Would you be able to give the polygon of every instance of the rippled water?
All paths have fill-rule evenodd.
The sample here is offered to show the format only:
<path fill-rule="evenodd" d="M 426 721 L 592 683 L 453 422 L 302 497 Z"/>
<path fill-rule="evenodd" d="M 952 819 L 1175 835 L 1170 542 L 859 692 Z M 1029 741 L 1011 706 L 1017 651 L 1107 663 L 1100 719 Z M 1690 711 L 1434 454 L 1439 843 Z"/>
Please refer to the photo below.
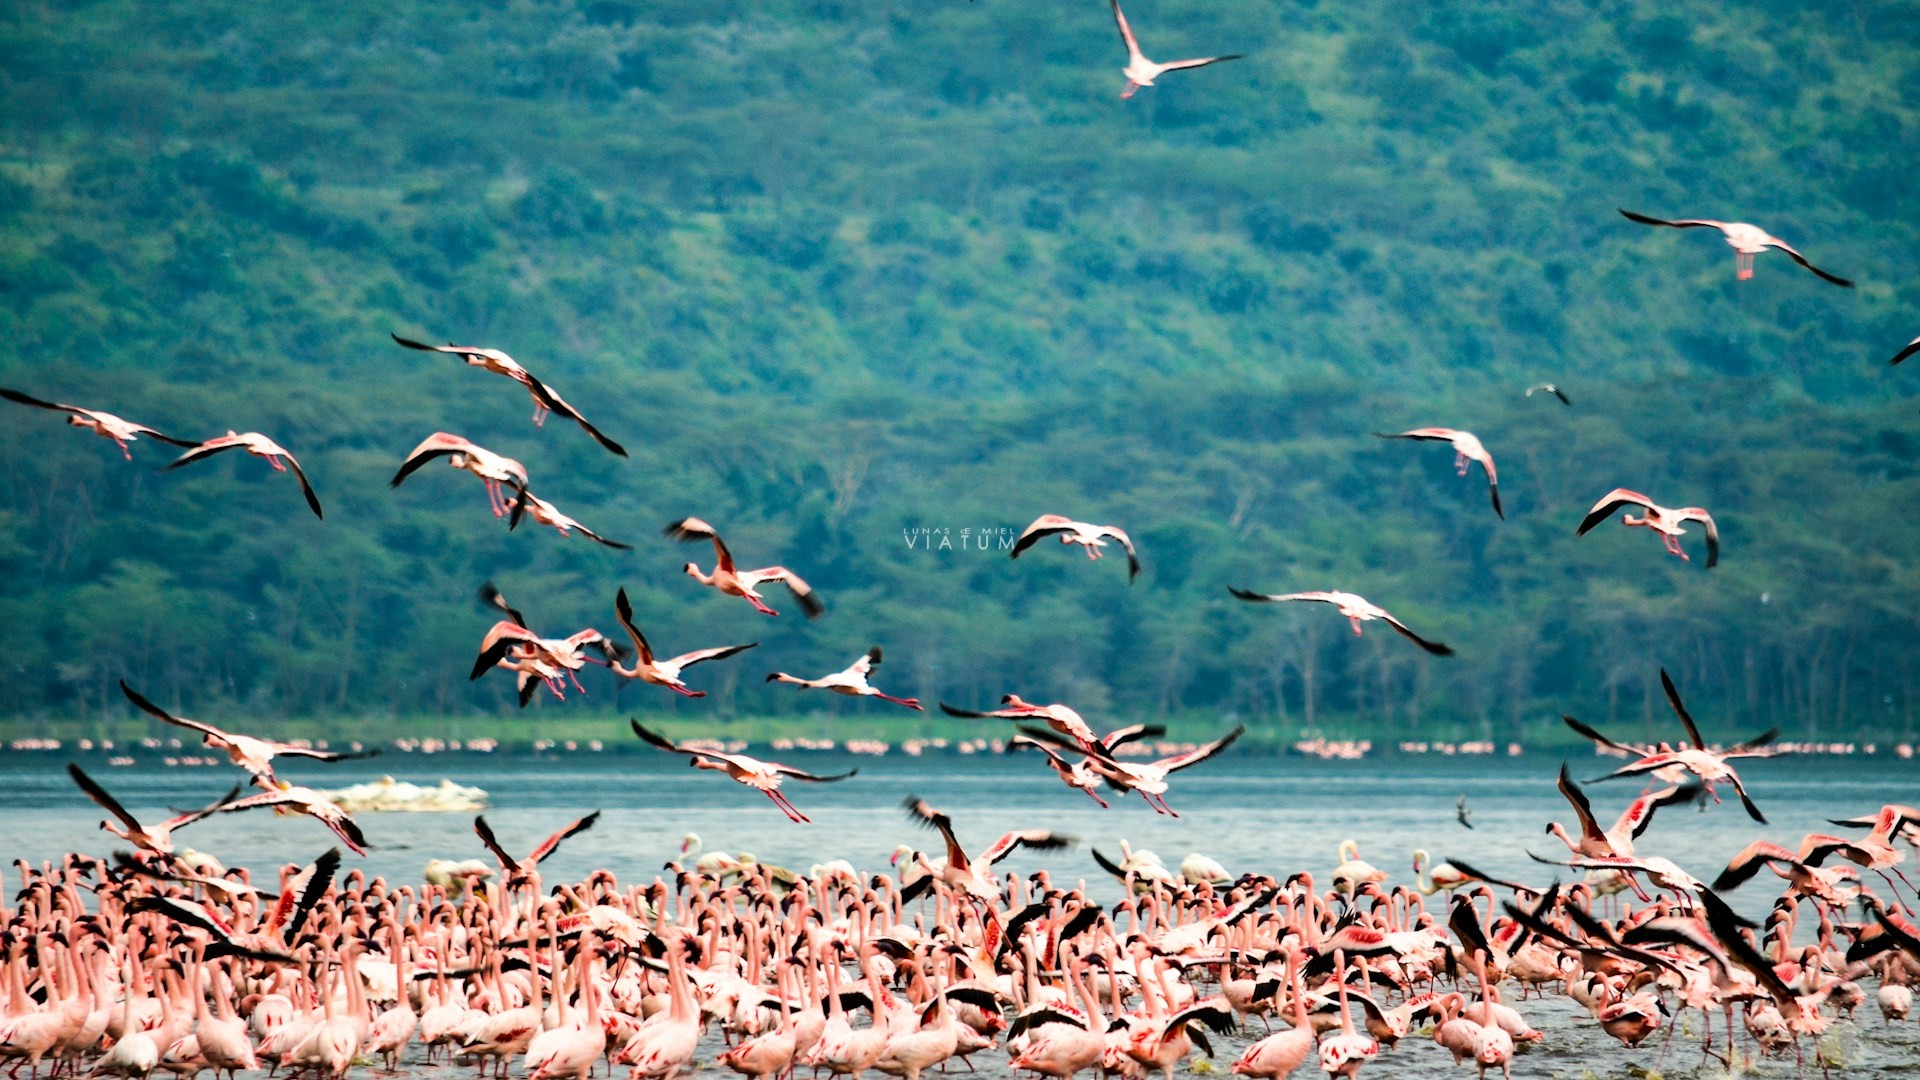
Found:
<path fill-rule="evenodd" d="M 572 839 L 543 867 L 549 877 L 573 880 L 604 866 L 627 882 L 651 880 L 691 830 L 712 850 L 751 851 L 765 861 L 799 869 L 836 856 L 881 871 L 897 843 L 935 847 L 938 838 L 908 822 L 899 804 L 911 792 L 952 813 L 963 843 L 976 850 L 1011 828 L 1047 826 L 1082 838 L 1072 852 L 1015 854 L 1002 868 L 1080 877 L 1118 897 L 1085 848 L 1117 856 L 1121 839 L 1157 851 L 1170 866 L 1191 851 L 1203 851 L 1234 870 L 1311 871 L 1325 882 L 1342 839 L 1357 839 L 1362 857 L 1407 883 L 1414 849 L 1461 858 L 1490 873 L 1543 884 L 1557 871 L 1528 860 L 1526 849 L 1559 858 L 1565 851 L 1542 831 L 1549 820 L 1572 824 L 1571 810 L 1552 785 L 1560 759 L 1536 754 L 1515 758 L 1388 757 L 1352 762 L 1235 756 L 1179 774 L 1169 799 L 1181 818 L 1158 817 L 1130 797 L 1103 811 L 1083 794 L 1064 788 L 1035 758 L 998 756 L 859 757 L 795 752 L 788 760 L 814 771 L 862 770 L 847 783 L 786 788 L 815 825 L 791 825 L 763 796 L 665 755 L 583 753 L 559 756 L 397 755 L 328 767 L 294 763 L 284 774 L 315 787 L 342 787 L 388 774 L 426 785 L 445 777 L 490 791 L 489 821 L 508 849 L 530 848 L 557 827 L 592 809 L 604 812 L 596 828 Z M 1919 803 L 1914 766 L 1888 758 L 1792 758 L 1747 763 L 1742 773 L 1772 825 L 1752 824 L 1733 800 L 1702 813 L 1685 806 L 1664 809 L 1637 846 L 1709 879 L 1745 844 L 1763 834 L 1791 848 L 1808 831 L 1832 831 L 1825 819 L 1866 813 L 1887 802 Z M 96 828 L 102 816 L 67 779 L 62 754 L 0 756 L 0 811 L 5 811 L 6 858 L 53 859 L 70 849 L 105 854 L 117 843 Z M 1698 1063 L 1699 1016 L 1690 1014 L 1662 1063 L 1657 1046 L 1624 1052 L 1565 998 L 1522 1007 L 1549 1038 L 1516 1061 L 1518 1076 L 1624 1076 L 1629 1066 L 1690 1075 Z M 248 811 L 194 825 L 176 841 L 257 870 L 313 858 L 334 840 L 311 820 Z M 486 858 L 464 814 L 367 814 L 359 818 L 375 850 L 357 864 L 370 873 L 416 881 L 427 858 Z M 96 758 L 84 764 L 139 817 L 213 800 L 235 781 L 238 771 L 226 768 L 110 768 Z M 1920 1074 L 1920 1030 L 1881 1025 L 1870 989 L 1858 1025 L 1834 1025 L 1852 1075 Z M 1365 1069 L 1372 1076 L 1428 1076 L 1451 1060 L 1431 1042 L 1413 1040 Z M 1588 789 L 1604 824 L 1640 789 L 1621 781 Z M 1749 914 L 1763 913 L 1775 893 L 1765 874 L 1732 897 Z M 1572 761 L 1576 777 L 1605 772 L 1605 760 L 1581 754 Z M 988 1051 L 975 1059 L 982 1074 L 1004 1075 L 1004 1055 Z M 1473 831 L 1454 822 L 1454 799 L 1465 793 L 1473 812 Z M 1221 1072 L 1248 1039 L 1216 1040 Z M 1790 1061 L 1757 1064 L 1757 1075 L 1793 1075 Z"/>

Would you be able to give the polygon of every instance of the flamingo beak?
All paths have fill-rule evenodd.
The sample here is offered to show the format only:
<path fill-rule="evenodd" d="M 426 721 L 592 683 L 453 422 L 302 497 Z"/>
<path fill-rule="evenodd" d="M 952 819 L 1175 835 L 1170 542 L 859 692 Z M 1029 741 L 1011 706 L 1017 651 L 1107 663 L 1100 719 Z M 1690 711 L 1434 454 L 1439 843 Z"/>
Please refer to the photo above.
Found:
<path fill-rule="evenodd" d="M 896 852 L 889 856 L 889 864 L 897 867 L 901 856 L 899 852 Z"/>

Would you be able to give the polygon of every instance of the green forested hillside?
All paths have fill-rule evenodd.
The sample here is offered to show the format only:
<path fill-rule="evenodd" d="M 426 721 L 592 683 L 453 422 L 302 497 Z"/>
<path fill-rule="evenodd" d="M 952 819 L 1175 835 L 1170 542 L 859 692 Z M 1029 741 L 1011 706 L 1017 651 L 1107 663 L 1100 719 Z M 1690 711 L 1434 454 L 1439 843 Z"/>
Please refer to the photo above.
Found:
<path fill-rule="evenodd" d="M 124 676 L 167 705 L 317 733 L 321 717 L 513 711 L 510 680 L 465 678 L 489 617 L 472 595 L 491 578 L 547 633 L 608 629 L 621 584 L 664 651 L 759 639 L 762 649 L 693 674 L 706 702 L 627 690 L 620 705 L 730 718 L 816 708 L 887 717 L 762 685 L 766 670 L 822 674 L 881 642 L 889 690 L 977 706 L 1009 690 L 1109 719 L 1234 714 L 1263 729 L 1555 735 L 1558 713 L 1664 721 L 1656 670 L 1671 668 L 1718 735 L 1779 722 L 1793 734 L 1911 731 L 1916 707 L 1915 380 L 1883 362 L 1918 332 L 1920 9 L 1904 3 L 1135 1 L 1128 12 L 1149 55 L 1248 54 L 1119 99 L 1124 53 L 1101 1 L 955 0 L 247 4 L 23 3 L 0 10 L 0 386 L 111 411 L 187 437 L 259 429 L 300 455 L 328 510 L 314 521 L 290 480 L 247 458 L 157 475 L 171 448 L 144 441 L 129 466 L 110 444 L 24 407 L 0 411 L 0 623 L 9 725 L 125 713 L 113 681 Z M 388 490 L 403 454 L 441 429 L 527 462 L 537 492 L 634 553 L 494 522 L 474 480 L 435 466 Z M 718 524 L 744 563 L 792 565 L 827 598 L 826 619 L 764 618 L 685 579 L 661 524 L 691 513 Z M 911 529 L 1014 529 L 1046 511 L 1128 527 L 1147 567 L 1139 582 L 1050 544 L 1026 557 L 908 546 Z M 1718 569 L 1673 559 L 1643 530 L 1572 531 L 1592 500 L 1618 484 L 1717 514 L 1725 545 Z M 506 380 L 392 345 L 388 333 L 506 349 L 632 451 L 615 459 L 563 418 L 532 428 L 528 395 Z M 1334 612 L 1240 605 L 1227 588 L 1356 590 L 1459 652 L 1432 660 L 1378 625 L 1356 641 Z M 1770 253 L 1743 284 L 1716 233 L 1633 226 L 1614 210 L 1758 222 L 1859 288 L 1838 290 Z M 1500 463 L 1506 523 L 1442 446 L 1381 442 L 1369 434 L 1431 424 L 1476 431 Z M 612 686 L 596 677 L 561 710 L 610 709 Z M 1551 379 L 1575 405 L 1521 394 Z"/>

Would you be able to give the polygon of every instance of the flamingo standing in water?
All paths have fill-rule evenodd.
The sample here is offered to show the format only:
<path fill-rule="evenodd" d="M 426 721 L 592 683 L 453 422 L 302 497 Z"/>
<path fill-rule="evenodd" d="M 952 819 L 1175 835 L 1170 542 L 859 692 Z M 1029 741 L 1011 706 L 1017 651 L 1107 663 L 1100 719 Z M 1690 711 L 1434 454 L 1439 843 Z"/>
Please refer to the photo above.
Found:
<path fill-rule="evenodd" d="M 1454 654 L 1448 645 L 1423 639 L 1390 613 L 1355 594 L 1336 591 L 1313 591 L 1285 594 L 1261 594 L 1229 586 L 1229 591 L 1237 598 L 1251 602 L 1319 601 L 1332 604 L 1350 620 L 1355 636 L 1362 636 L 1361 622 L 1382 619 L 1392 628 L 1431 654 L 1445 656 Z"/>
<path fill-rule="evenodd" d="M 1726 243 L 1735 249 L 1737 280 L 1747 280 L 1754 276 L 1754 259 L 1757 254 L 1769 249 L 1781 250 L 1797 263 L 1817 276 L 1838 286 L 1852 288 L 1854 283 L 1817 268 L 1792 246 L 1751 224 L 1701 219 L 1662 220 L 1620 209 L 1620 213 L 1628 219 L 1645 225 L 1680 228 L 1711 227 L 1721 231 Z"/>
<path fill-rule="evenodd" d="M 684 571 L 702 584 L 713 587 L 725 594 L 744 598 L 763 614 L 774 616 L 779 613 L 767 606 L 757 590 L 760 585 L 778 582 L 787 586 L 810 619 L 824 614 L 824 607 L 814 595 L 811 586 L 797 575 L 780 566 L 744 571 L 738 569 L 729 550 L 714 527 L 698 518 L 689 517 L 669 524 L 663 530 L 664 534 L 680 542 L 711 541 L 716 553 L 716 565 L 712 575 L 702 573 L 696 563 L 685 564 Z"/>
<path fill-rule="evenodd" d="M 758 646 L 759 642 L 698 650 L 663 660 L 656 658 L 647 640 L 634 623 L 632 609 L 623 586 L 616 595 L 616 614 L 633 644 L 636 658 L 632 666 L 624 666 L 619 658 L 609 665 L 614 674 L 665 687 L 690 698 L 704 697 L 707 692 L 689 689 L 679 676 L 682 670 L 698 663 L 725 658 Z"/>
<path fill-rule="evenodd" d="M 1505 520 L 1498 493 L 1497 474 L 1494 459 L 1477 437 L 1469 432 L 1445 428 L 1433 427 L 1416 429 L 1394 434 L 1375 432 L 1375 436 L 1386 439 L 1405 439 L 1425 441 L 1441 441 L 1450 443 L 1456 452 L 1456 465 L 1458 476 L 1467 476 L 1470 462 L 1478 462 L 1487 476 L 1492 505 L 1499 517 Z"/>
<path fill-rule="evenodd" d="M 1686 561 L 1690 561 L 1678 540 L 1687 531 L 1681 526 L 1688 521 L 1698 521 L 1704 525 L 1708 556 L 1706 566 L 1709 570 L 1717 564 L 1719 541 L 1717 526 L 1707 510 L 1697 507 L 1670 509 L 1656 504 L 1645 496 L 1629 489 L 1616 488 L 1601 498 L 1588 513 L 1576 531 L 1577 536 L 1584 535 L 1618 510 L 1640 507 L 1644 515 L 1637 518 L 1630 514 L 1623 515 L 1620 522 L 1627 527 L 1646 527 L 1660 535 L 1668 551 Z"/>
<path fill-rule="evenodd" d="M 662 750 L 689 755 L 692 765 L 697 768 L 724 772 L 732 779 L 762 792 L 795 823 L 811 823 L 811 819 L 791 804 L 779 789 L 783 781 L 788 778 L 817 783 L 838 782 L 858 774 L 857 768 L 841 774 L 823 776 L 809 773 L 780 763 L 762 761 L 748 756 L 679 745 L 643 727 L 635 720 L 630 720 L 631 729 L 644 741 Z"/>
<path fill-rule="evenodd" d="M 68 413 L 68 423 L 74 426 L 86 428 L 115 443 L 122 451 L 127 461 L 133 460 L 127 444 L 142 435 L 183 448 L 196 446 L 195 443 L 166 435 L 144 425 L 132 422 L 111 413 L 37 399 L 15 390 L 0 388 L 0 397 L 21 404 L 44 409 Z"/>
<path fill-rule="evenodd" d="M 623 457 L 628 456 L 624 448 L 603 434 L 554 391 L 535 377 L 505 352 L 496 349 L 449 345 L 437 347 L 390 334 L 397 343 L 411 349 L 449 354 L 458 357 L 468 364 L 510 378 L 524 386 L 532 396 L 535 406 L 532 423 L 542 427 L 549 411 L 571 418 L 607 450 Z"/>
<path fill-rule="evenodd" d="M 172 715 L 131 689 L 124 680 L 120 680 L 120 687 L 127 698 L 137 707 L 163 722 L 202 733 L 204 746 L 225 752 L 232 763 L 257 776 L 273 778 L 272 762 L 277 757 L 300 757 L 329 762 L 373 757 L 382 753 L 379 748 L 357 752 L 331 752 L 226 732 L 212 725 Z"/>
<path fill-rule="evenodd" d="M 1084 546 L 1088 559 L 1099 559 L 1109 538 L 1118 542 L 1126 552 L 1128 557 L 1130 584 L 1140 572 L 1140 565 L 1134 546 L 1126 533 L 1117 527 L 1079 522 L 1059 515 L 1047 514 L 1038 518 L 1023 531 L 1012 548 L 1010 558 L 1017 559 L 1019 555 L 1044 537 L 1057 535 L 1063 545 L 1078 544 Z"/>
<path fill-rule="evenodd" d="M 305 499 L 317 518 L 324 518 L 321 505 L 301 466 L 291 454 L 272 440 L 258 432 L 240 433 L 230 430 L 226 434 L 194 445 L 178 458 L 164 467 L 162 471 L 175 469 L 201 460 L 224 451 L 238 448 L 265 459 L 275 471 L 285 472 L 291 470 L 301 487 Z"/>
<path fill-rule="evenodd" d="M 526 468 L 516 460 L 493 453 L 459 436 L 437 431 L 411 451 L 390 482 L 390 487 L 397 488 L 408 476 L 434 458 L 446 457 L 453 468 L 468 471 L 483 480 L 492 512 L 496 518 L 504 517 L 515 508 L 504 496 L 502 485 L 512 484 L 520 496 L 519 504 L 524 506 L 528 478 Z"/>
<path fill-rule="evenodd" d="M 1220 62 L 1243 58 L 1238 54 L 1234 54 L 1162 63 L 1153 62 L 1144 56 L 1117 0 L 1110 0 L 1112 11 L 1123 42 L 1128 51 L 1128 66 L 1122 70 L 1128 81 L 1121 98 L 1130 99 L 1140 87 L 1152 86 L 1157 78 L 1168 71 L 1201 67 Z"/>
<path fill-rule="evenodd" d="M 783 672 L 775 672 L 768 675 L 766 681 L 793 684 L 803 689 L 825 689 L 842 695 L 874 697 L 919 711 L 925 711 L 918 699 L 893 697 L 872 687 L 867 680 L 869 675 L 882 661 L 882 648 L 875 646 L 843 671 L 813 679 L 802 679 Z"/>

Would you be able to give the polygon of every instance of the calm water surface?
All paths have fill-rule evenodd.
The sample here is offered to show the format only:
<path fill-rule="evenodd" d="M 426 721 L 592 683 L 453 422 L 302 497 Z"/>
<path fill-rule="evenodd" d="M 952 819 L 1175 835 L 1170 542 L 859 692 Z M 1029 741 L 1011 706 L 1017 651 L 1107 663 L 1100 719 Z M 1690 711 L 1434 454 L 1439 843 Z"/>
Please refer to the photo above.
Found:
<path fill-rule="evenodd" d="M 1416 848 L 1467 861 L 1490 873 L 1543 885 L 1556 871 L 1528 860 L 1526 850 L 1563 858 L 1564 848 L 1542 832 L 1549 820 L 1572 824 L 1571 810 L 1553 786 L 1558 757 L 1384 757 L 1355 762 L 1238 756 L 1178 775 L 1169 799 L 1181 818 L 1156 816 L 1134 797 L 1103 811 L 1083 794 L 1064 788 L 1035 758 L 996 756 L 861 757 L 795 752 L 785 758 L 815 772 L 861 769 L 850 782 L 785 788 L 815 824 L 791 825 L 763 796 L 665 755 L 592 753 L 546 756 L 396 754 L 329 767 L 291 763 L 284 775 L 314 787 L 342 787 L 388 774 L 426 786 L 446 777 L 490 792 L 489 822 L 510 850 L 526 849 L 585 811 L 603 811 L 596 829 L 571 839 L 544 867 L 550 878 L 573 880 L 609 867 L 626 883 L 651 881 L 688 832 L 697 832 L 708 850 L 751 851 L 764 861 L 799 869 L 836 857 L 880 871 L 897 844 L 937 848 L 938 837 L 911 824 L 899 806 L 909 793 L 923 796 L 953 815 L 962 842 L 976 851 L 1009 829 L 1044 825 L 1081 838 L 1075 851 L 1015 854 L 1002 868 L 1084 878 L 1117 899 L 1118 890 L 1090 859 L 1088 846 L 1117 858 L 1121 840 L 1158 852 L 1170 866 L 1192 851 L 1205 852 L 1233 871 L 1312 872 L 1325 883 L 1341 840 L 1356 839 L 1363 857 L 1405 884 Z M 1637 847 L 1710 880 L 1745 843 L 1764 835 L 1792 848 L 1807 831 L 1832 831 L 1825 819 L 1866 813 L 1887 802 L 1920 803 L 1914 764 L 1881 757 L 1784 759 L 1746 763 L 1742 772 L 1771 825 L 1752 824 L 1733 800 L 1700 813 L 1687 806 L 1664 809 Z M 96 827 L 102 816 L 72 785 L 59 752 L 0 755 L 1 855 L 40 861 L 76 849 L 106 855 L 117 843 Z M 1522 1010 L 1550 1037 L 1516 1062 L 1516 1076 L 1626 1076 L 1630 1067 L 1691 1076 L 1698 1062 L 1698 1017 L 1690 1014 L 1663 1061 L 1657 1047 L 1625 1052 L 1564 998 L 1550 998 Z M 373 851 L 347 866 L 414 881 L 428 858 L 486 858 L 466 814 L 362 814 Z M 312 820 L 250 812 L 217 817 L 183 832 L 180 842 L 257 871 L 319 855 L 334 839 Z M 103 758 L 81 758 L 91 772 L 141 818 L 212 801 L 235 782 L 231 768 L 107 767 Z M 1920 1075 L 1920 1028 L 1883 1026 L 1869 989 L 1858 1023 L 1834 1025 L 1849 1075 Z M 1366 1076 L 1434 1076 L 1450 1059 L 1429 1041 L 1411 1040 L 1366 1068 Z M 1604 825 L 1640 790 L 1629 780 L 1588 789 Z M 1763 913 L 1777 892 L 1764 874 L 1732 897 L 1750 914 Z M 1580 754 L 1571 761 L 1577 778 L 1605 771 L 1606 760 Z M 982 1074 L 1005 1076 L 1004 1054 L 977 1055 Z M 1248 1039 L 1217 1041 L 1221 1073 Z M 1792 1060 L 1755 1065 L 1754 1075 L 1794 1075 Z M 1455 799 L 1468 794 L 1475 829 L 1454 821 Z M 1725 1075 L 1712 1061 L 1700 1075 Z"/>

